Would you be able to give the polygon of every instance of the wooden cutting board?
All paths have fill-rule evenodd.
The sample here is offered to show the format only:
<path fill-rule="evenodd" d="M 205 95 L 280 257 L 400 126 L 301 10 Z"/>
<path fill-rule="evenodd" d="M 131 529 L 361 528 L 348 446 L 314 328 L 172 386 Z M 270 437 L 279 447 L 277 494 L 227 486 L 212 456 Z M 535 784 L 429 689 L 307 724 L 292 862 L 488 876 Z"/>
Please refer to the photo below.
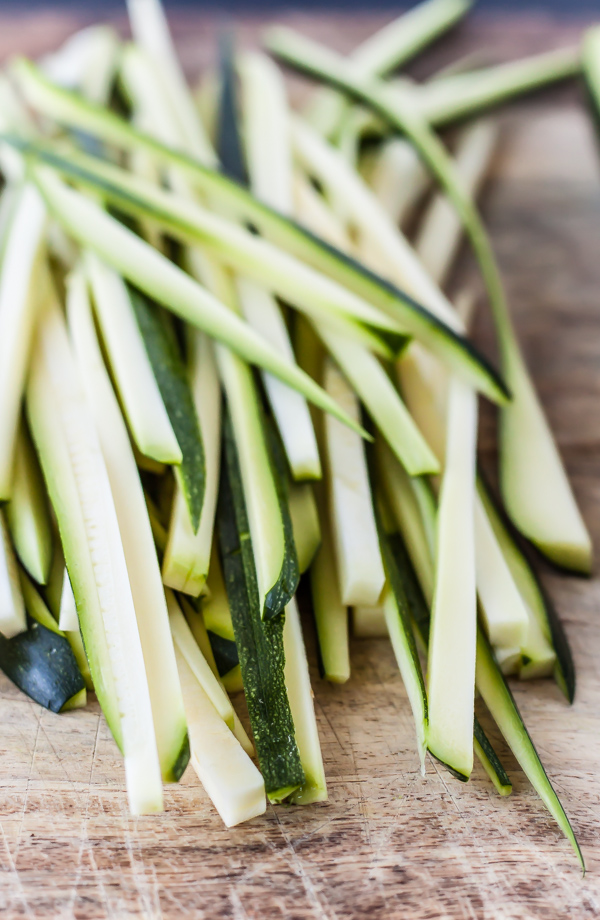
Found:
<path fill-rule="evenodd" d="M 225 831 L 191 768 L 178 786 L 167 788 L 165 815 L 135 819 L 128 816 L 120 758 L 96 703 L 81 711 L 58 716 L 42 710 L 0 677 L 0 906 L 4 920 L 16 918 L 100 918 L 286 920 L 473 918 L 489 920 L 600 917 L 600 582 L 563 578 L 545 569 L 542 576 L 561 613 L 572 644 L 578 672 L 577 700 L 569 709 L 551 681 L 514 686 L 516 696 L 552 780 L 577 831 L 589 868 L 583 882 L 572 853 L 510 755 L 498 744 L 515 784 L 512 797 L 500 800 L 477 765 L 470 785 L 463 787 L 432 761 L 420 776 L 408 703 L 389 645 L 382 640 L 352 642 L 352 678 L 346 686 L 328 686 L 314 673 L 316 704 L 329 785 L 330 802 L 306 808 L 269 808 L 265 816 L 237 829 Z M 484 203 L 523 345 L 597 547 L 600 543 L 600 183 L 590 129 L 575 91 L 562 91 L 521 105 L 503 115 L 503 141 Z M 418 65 L 419 74 L 483 43 L 498 58 L 555 46 L 575 37 L 580 28 L 540 20 L 475 20 Z M 0 19 L 0 55 L 19 50 L 37 54 L 55 45 L 82 21 L 67 14 L 41 14 Z M 344 49 L 383 23 L 383 18 L 295 17 L 287 19 Z M 183 15 L 173 20 L 187 68 L 193 73 L 212 56 L 215 20 Z M 483 411 L 482 446 L 486 463 L 495 462 L 493 412 Z M 492 349 L 490 323 L 482 310 L 475 333 L 483 347 Z M 240 24 L 243 41 L 254 40 L 260 20 Z M 476 277 L 467 259 L 461 274 Z"/>

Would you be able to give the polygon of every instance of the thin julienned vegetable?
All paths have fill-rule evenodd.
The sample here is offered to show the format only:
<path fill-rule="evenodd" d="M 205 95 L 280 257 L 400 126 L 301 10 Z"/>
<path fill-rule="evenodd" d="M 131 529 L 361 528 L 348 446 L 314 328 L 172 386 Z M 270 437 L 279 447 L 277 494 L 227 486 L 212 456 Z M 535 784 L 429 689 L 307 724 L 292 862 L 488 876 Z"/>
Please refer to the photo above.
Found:
<path fill-rule="evenodd" d="M 17 562 L 11 542 L 9 530 L 3 509 L 0 508 L 0 634 L 8 640 L 27 630 L 26 613 L 22 593 Z"/>

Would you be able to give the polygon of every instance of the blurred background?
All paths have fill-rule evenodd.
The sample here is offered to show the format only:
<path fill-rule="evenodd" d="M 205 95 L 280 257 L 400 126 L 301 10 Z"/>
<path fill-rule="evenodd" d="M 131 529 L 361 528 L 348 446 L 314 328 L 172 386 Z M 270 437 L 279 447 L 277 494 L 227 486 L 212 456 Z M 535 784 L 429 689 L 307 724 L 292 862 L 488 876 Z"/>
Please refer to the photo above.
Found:
<path fill-rule="evenodd" d="M 282 10 L 311 10 L 324 12 L 329 9 L 345 11 L 389 10 L 399 12 L 411 5 L 397 0 L 228 0 L 225 4 L 217 0 L 166 0 L 165 5 L 172 10 L 177 9 L 219 11 L 225 14 L 246 12 L 251 14 Z M 481 12 L 494 13 L 510 12 L 526 14 L 531 12 L 546 13 L 563 18 L 570 18 L 597 13 L 600 19 L 600 0 L 477 0 L 476 9 Z M 77 10 L 83 13 L 94 12 L 97 16 L 118 10 L 123 5 L 117 0 L 29 0 L 25 3 L 20 0 L 0 0 L 0 9 L 26 14 L 35 10 L 51 8 Z"/>

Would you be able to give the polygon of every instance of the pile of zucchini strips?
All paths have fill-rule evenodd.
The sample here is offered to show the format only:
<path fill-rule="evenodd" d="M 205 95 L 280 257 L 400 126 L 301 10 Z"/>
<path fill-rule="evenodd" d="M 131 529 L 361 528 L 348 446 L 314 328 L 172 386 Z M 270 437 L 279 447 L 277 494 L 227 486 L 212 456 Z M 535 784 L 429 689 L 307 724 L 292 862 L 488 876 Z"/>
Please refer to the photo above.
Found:
<path fill-rule="evenodd" d="M 576 677 L 567 638 L 530 562 L 530 546 L 564 570 L 588 574 L 593 561 L 590 540 L 520 350 L 492 247 L 475 202 L 496 144 L 497 126 L 481 113 L 531 90 L 586 72 L 592 97 L 600 102 L 600 33 L 589 31 L 583 46 L 498 65 L 468 57 L 419 84 L 396 72 L 468 12 L 469 0 L 425 0 L 344 57 L 286 28 L 268 29 L 262 52 L 237 52 L 230 34 L 220 40 L 217 65 L 192 93 L 184 79 L 159 0 L 128 0 L 133 41 L 124 42 L 107 26 L 88 27 L 38 63 L 14 59 L 0 79 L 0 470 L 0 668 L 29 696 L 55 713 L 83 706 L 93 690 L 123 758 L 130 811 L 140 815 L 163 810 L 163 782 L 178 782 L 190 761 L 226 826 L 263 814 L 267 802 L 305 805 L 328 797 L 296 592 L 313 612 L 322 678 L 339 684 L 351 678 L 349 635 L 390 638 L 412 712 L 422 771 L 427 751 L 461 781 L 468 780 L 477 756 L 500 796 L 511 793 L 511 782 L 474 712 L 496 727 L 584 865 L 577 841 L 516 707 L 505 677 L 553 677 L 570 703 Z M 496 331 L 501 366 L 496 370 L 467 338 L 476 299 L 471 288 L 445 293 L 463 237 L 475 253 Z M 499 406 L 499 501 L 476 464 L 478 394 Z M 300 110 L 290 109 L 278 60 L 321 84 Z M 244 693 L 252 741 L 229 699 Z"/>

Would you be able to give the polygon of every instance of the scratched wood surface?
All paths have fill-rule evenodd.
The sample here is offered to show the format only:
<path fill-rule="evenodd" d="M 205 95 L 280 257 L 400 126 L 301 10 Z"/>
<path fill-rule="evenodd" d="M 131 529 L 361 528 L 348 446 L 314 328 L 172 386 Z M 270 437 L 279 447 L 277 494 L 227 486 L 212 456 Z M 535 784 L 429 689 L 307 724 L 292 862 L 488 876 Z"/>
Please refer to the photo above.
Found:
<path fill-rule="evenodd" d="M 589 869 L 583 882 L 570 851 L 509 754 L 498 742 L 515 784 L 512 798 L 498 798 L 478 767 L 466 788 L 430 761 L 424 779 L 419 773 L 408 703 L 387 641 L 353 642 L 351 681 L 344 687 L 328 686 L 314 674 L 314 689 L 330 792 L 329 803 L 301 809 L 269 808 L 265 816 L 235 830 L 225 831 L 190 768 L 179 785 L 167 789 L 165 815 L 135 819 L 128 816 L 119 756 L 96 703 L 72 714 L 52 715 L 26 699 L 4 678 L 0 679 L 0 903 L 3 918 L 97 918 L 167 920 L 231 918 L 317 920 L 372 918 L 482 918 L 486 920 L 600 917 L 600 670 L 600 582 L 562 578 L 544 569 L 543 576 L 565 622 L 578 668 L 577 700 L 570 709 L 550 681 L 515 686 L 515 693 L 547 768 L 578 833 Z M 591 135 L 575 89 L 528 102 L 503 115 L 504 137 L 484 203 L 524 347 L 595 541 L 600 547 L 600 182 Z M 420 73 L 482 43 L 498 58 L 568 42 L 580 29 L 540 18 L 508 22 L 476 19 L 417 66 Z M 5 15 L 0 27 L 0 55 L 20 50 L 36 54 L 53 46 L 82 22 L 69 14 Z M 294 16 L 291 21 L 347 49 L 384 19 Z M 215 21 L 187 16 L 173 18 L 187 68 L 194 74 L 210 57 Z M 494 462 L 493 412 L 483 411 L 481 444 L 488 465 Z M 482 311 L 475 332 L 480 343 L 493 352 L 490 324 Z M 261 23 L 259 19 L 240 25 L 243 41 L 253 41 Z M 461 274 L 474 274 L 466 259 Z"/>

